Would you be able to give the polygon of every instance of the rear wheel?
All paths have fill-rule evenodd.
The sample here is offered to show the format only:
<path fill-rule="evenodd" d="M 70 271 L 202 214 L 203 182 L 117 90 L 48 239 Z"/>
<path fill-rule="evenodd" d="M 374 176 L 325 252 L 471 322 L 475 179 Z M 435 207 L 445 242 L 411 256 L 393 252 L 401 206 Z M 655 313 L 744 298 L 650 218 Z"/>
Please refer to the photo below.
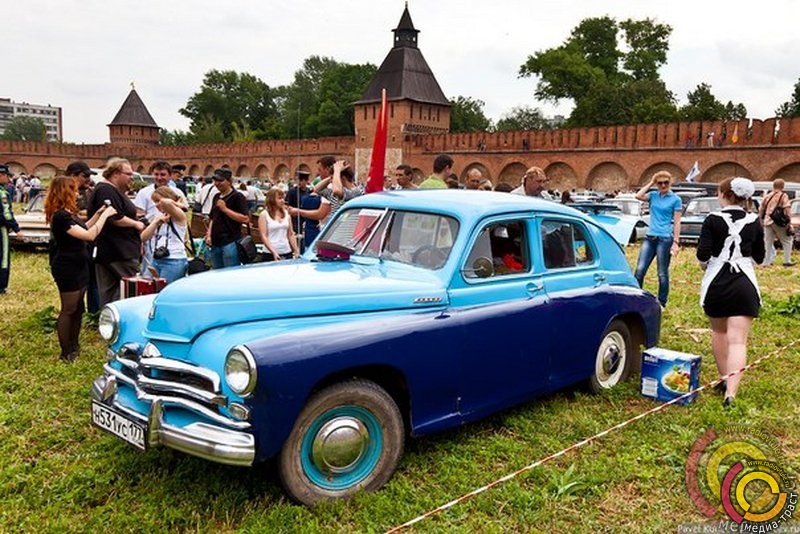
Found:
<path fill-rule="evenodd" d="M 630 375 L 635 353 L 629 328 L 623 321 L 617 319 L 610 324 L 602 337 L 595 356 L 594 372 L 589 381 L 589 388 L 594 393 L 598 393 L 606 389 L 610 389 L 626 379 Z"/>
<path fill-rule="evenodd" d="M 373 382 L 362 380 L 353 380 L 328 387 L 311 397 L 301 412 L 279 456 L 278 469 L 283 486 L 292 498 L 308 506 L 322 499 L 348 498 L 361 489 L 369 491 L 379 489 L 391 478 L 403 453 L 404 441 L 404 426 L 400 412 L 391 396 Z"/>

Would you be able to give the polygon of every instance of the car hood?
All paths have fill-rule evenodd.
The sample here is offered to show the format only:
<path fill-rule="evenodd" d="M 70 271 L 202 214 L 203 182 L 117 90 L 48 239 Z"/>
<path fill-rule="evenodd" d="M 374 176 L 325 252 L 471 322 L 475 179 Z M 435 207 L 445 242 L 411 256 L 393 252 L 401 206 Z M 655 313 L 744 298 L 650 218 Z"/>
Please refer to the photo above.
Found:
<path fill-rule="evenodd" d="M 588 216 L 599 224 L 609 232 L 619 244 L 624 246 L 629 243 L 631 235 L 640 219 L 639 217 L 617 213 L 595 213 L 589 212 Z"/>
<path fill-rule="evenodd" d="M 681 224 L 690 223 L 703 223 L 709 214 L 705 213 L 706 214 L 686 215 L 681 216 Z"/>
<path fill-rule="evenodd" d="M 447 303 L 447 289 L 434 272 L 393 262 L 369 261 L 362 265 L 356 261 L 326 262 L 296 260 L 209 271 L 181 279 L 167 286 L 155 299 L 145 335 L 152 338 L 181 342 L 188 341 L 207 329 L 225 325 L 276 318 L 349 314 L 378 311 L 441 306 Z"/>

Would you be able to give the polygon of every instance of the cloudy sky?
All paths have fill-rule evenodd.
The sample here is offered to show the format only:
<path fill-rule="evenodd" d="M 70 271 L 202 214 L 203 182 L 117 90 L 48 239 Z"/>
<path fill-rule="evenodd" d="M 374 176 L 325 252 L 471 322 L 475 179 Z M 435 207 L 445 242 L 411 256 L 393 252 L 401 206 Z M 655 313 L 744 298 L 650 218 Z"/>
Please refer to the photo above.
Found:
<path fill-rule="evenodd" d="M 178 111 L 199 88 L 205 73 L 212 68 L 252 73 L 271 86 L 289 84 L 305 58 L 314 55 L 328 56 L 343 62 L 380 64 L 392 45 L 392 32 L 403 12 L 404 0 L 29 0 L 25 2 L 3 1 L 3 52 L 0 97 L 63 107 L 65 142 L 106 143 L 109 123 L 126 97 L 132 81 L 157 123 L 167 129 L 188 129 L 189 123 Z M 494 0 L 488 3 L 459 0 L 409 0 L 409 7 L 422 51 L 447 97 L 462 95 L 485 101 L 485 114 L 495 120 L 517 105 L 537 106 L 547 115 L 568 114 L 572 104 L 565 101 L 556 106 L 533 101 L 534 79 L 517 79 L 517 71 L 528 55 L 561 44 L 577 24 L 585 18 L 609 15 L 619 20 L 651 18 L 673 27 L 667 64 L 661 75 L 683 105 L 688 92 L 705 81 L 719 100 L 746 104 L 750 118 L 770 118 L 781 103 L 789 100 L 800 73 L 799 1 L 795 0 L 765 0 L 742 3 L 711 0 L 568 0 L 544 2 L 529 0 Z"/>

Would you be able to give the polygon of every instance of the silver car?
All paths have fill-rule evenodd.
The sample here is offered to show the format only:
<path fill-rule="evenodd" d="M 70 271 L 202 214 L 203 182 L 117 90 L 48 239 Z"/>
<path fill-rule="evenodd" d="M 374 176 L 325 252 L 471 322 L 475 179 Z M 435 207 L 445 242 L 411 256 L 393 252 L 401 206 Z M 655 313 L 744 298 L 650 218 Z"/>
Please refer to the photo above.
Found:
<path fill-rule="evenodd" d="M 46 197 L 46 193 L 40 193 L 30 201 L 24 212 L 15 216 L 20 228 L 21 238 L 17 239 L 14 233 L 10 234 L 14 237 L 10 243 L 14 245 L 21 245 L 34 246 L 45 245 L 49 242 L 50 236 L 50 229 L 45 220 L 44 202 Z"/>

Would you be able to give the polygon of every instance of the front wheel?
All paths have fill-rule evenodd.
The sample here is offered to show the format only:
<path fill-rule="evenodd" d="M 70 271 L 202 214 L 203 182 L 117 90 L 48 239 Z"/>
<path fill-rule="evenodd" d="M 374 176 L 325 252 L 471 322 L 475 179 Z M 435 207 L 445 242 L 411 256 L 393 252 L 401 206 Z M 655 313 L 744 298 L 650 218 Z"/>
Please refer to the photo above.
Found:
<path fill-rule="evenodd" d="M 330 386 L 312 396 L 304 407 L 279 455 L 278 464 L 279 475 L 285 489 L 292 498 L 303 504 L 310 505 L 325 499 L 348 498 L 361 489 L 369 491 L 379 489 L 391 478 L 403 453 L 404 443 L 404 428 L 402 416 L 391 396 L 373 382 L 357 379 Z"/>
<path fill-rule="evenodd" d="M 589 381 L 589 388 L 594 393 L 598 393 L 603 390 L 612 388 L 629 377 L 634 361 L 634 349 L 629 328 L 623 321 L 617 319 L 610 324 L 602 337 L 596 353 L 594 365 L 594 372 Z"/>

